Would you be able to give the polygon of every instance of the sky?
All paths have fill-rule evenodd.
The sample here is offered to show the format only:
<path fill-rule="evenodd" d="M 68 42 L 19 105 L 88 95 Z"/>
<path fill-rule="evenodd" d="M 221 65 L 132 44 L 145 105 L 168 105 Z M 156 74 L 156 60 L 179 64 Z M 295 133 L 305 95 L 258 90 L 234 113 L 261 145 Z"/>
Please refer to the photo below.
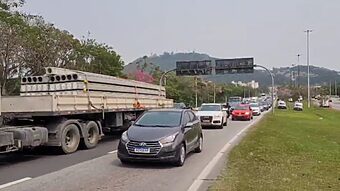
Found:
<path fill-rule="evenodd" d="M 165 52 L 192 52 L 205 53 L 211 56 L 221 58 L 254 57 L 256 63 L 268 67 L 290 66 L 297 63 L 297 54 L 301 54 L 300 65 L 306 64 L 306 35 L 305 30 L 309 29 L 313 30 L 310 36 L 310 64 L 340 71 L 340 63 L 338 59 L 340 40 L 340 0 L 334 0 L 56 0 L 27 0 L 22 10 L 25 12 L 42 16 L 48 21 L 60 28 L 68 31 L 78 38 L 82 38 L 90 32 L 90 37 L 113 47 L 117 53 L 121 55 L 125 63 L 130 63 L 137 58 L 145 55 L 158 54 Z"/>

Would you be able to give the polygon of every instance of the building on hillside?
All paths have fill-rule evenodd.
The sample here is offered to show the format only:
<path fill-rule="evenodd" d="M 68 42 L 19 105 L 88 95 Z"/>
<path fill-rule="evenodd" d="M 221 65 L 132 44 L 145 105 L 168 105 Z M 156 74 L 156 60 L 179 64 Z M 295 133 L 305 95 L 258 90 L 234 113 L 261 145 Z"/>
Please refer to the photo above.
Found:
<path fill-rule="evenodd" d="M 249 82 L 236 81 L 238 82 L 232 81 L 231 83 L 237 86 L 245 87 L 249 87 L 253 89 L 258 89 L 259 87 L 259 83 L 254 80 L 253 80 Z"/>

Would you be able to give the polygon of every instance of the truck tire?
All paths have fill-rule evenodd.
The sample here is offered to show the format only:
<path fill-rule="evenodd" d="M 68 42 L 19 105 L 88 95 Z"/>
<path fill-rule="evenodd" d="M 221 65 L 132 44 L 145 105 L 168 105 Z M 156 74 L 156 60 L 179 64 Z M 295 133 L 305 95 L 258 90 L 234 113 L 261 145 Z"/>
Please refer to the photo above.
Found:
<path fill-rule="evenodd" d="M 83 133 L 82 146 L 87 149 L 91 149 L 97 146 L 100 136 L 99 129 L 97 123 L 93 121 L 89 121 L 91 122 L 88 122 L 83 130 Z"/>
<path fill-rule="evenodd" d="M 80 141 L 80 135 L 78 127 L 74 124 L 69 124 L 63 128 L 61 136 L 61 147 L 62 151 L 66 154 L 69 154 L 75 152 L 78 148 Z"/>

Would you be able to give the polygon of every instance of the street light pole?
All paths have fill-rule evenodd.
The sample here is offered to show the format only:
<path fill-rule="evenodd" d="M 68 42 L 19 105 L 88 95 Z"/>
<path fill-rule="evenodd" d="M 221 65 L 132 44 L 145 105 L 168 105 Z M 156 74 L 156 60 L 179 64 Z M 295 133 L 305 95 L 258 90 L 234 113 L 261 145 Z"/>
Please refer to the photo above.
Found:
<path fill-rule="evenodd" d="M 307 35 L 307 78 L 308 88 L 307 86 L 308 90 L 308 108 L 312 107 L 311 106 L 310 93 L 310 33 L 313 31 L 308 29 L 308 30 L 305 31 Z"/>
<path fill-rule="evenodd" d="M 195 77 L 195 106 L 197 109 L 198 105 L 198 86 L 197 77 Z"/>
<path fill-rule="evenodd" d="M 270 75 L 271 76 L 272 84 L 272 94 L 271 92 L 272 96 L 271 94 L 272 104 L 272 112 L 274 115 L 275 110 L 274 112 L 275 105 L 274 100 L 274 84 L 275 86 L 274 81 L 274 76 L 272 72 L 270 70 L 263 66 L 259 65 L 255 64 L 257 65 L 254 65 L 254 67 L 259 67 L 266 70 Z"/>
<path fill-rule="evenodd" d="M 297 82 L 297 87 L 300 88 L 300 58 L 301 54 L 297 54 L 298 60 L 298 67 Z"/>
<path fill-rule="evenodd" d="M 337 82 L 337 80 L 335 80 L 335 95 L 338 95 Z"/>
<path fill-rule="evenodd" d="M 216 103 L 216 86 L 215 82 L 213 82 L 214 94 L 214 103 Z"/>
<path fill-rule="evenodd" d="M 174 69 L 167 71 L 162 74 L 160 78 L 159 85 L 160 86 L 159 89 L 159 96 L 161 96 L 161 88 L 163 85 L 163 80 L 166 75 L 171 72 L 176 70 L 177 69 Z"/>

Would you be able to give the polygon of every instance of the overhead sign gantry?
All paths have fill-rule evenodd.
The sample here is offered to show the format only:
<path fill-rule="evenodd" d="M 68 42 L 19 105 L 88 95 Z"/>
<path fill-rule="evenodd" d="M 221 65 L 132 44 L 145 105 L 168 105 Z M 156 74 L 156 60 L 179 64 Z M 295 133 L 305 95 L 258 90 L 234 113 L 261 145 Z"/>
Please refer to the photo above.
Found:
<path fill-rule="evenodd" d="M 180 61 L 176 62 L 176 75 L 179 76 L 186 76 L 207 75 L 215 75 L 213 74 L 220 75 L 226 74 L 245 73 L 253 73 L 254 71 L 254 59 L 252 58 L 236 58 L 234 59 L 218 59 L 214 60 L 192 61 Z"/>

